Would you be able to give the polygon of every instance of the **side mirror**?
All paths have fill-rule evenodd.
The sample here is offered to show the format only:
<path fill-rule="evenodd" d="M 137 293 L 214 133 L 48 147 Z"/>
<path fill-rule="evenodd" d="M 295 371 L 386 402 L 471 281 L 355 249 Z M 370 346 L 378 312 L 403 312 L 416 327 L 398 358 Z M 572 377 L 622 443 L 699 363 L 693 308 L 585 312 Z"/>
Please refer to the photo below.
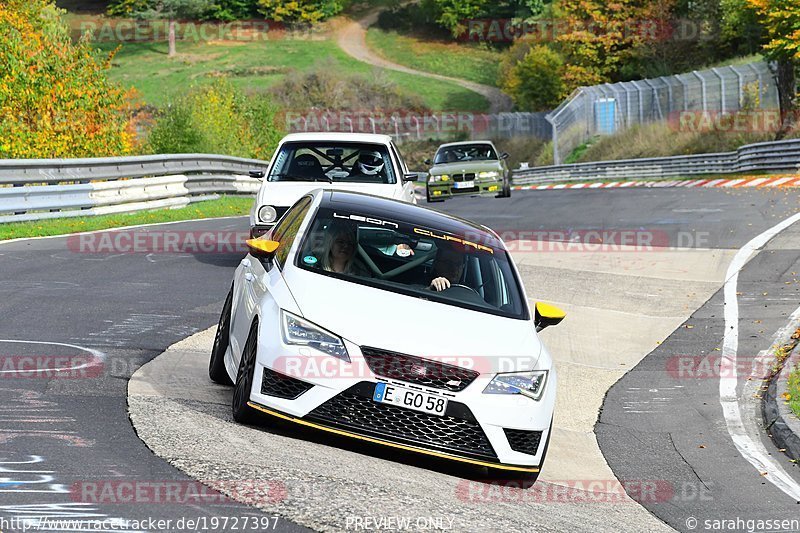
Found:
<path fill-rule="evenodd" d="M 428 174 L 424 172 L 412 172 L 404 174 L 403 179 L 404 182 L 410 182 L 423 181 L 427 180 Z"/>
<path fill-rule="evenodd" d="M 555 306 L 540 302 L 535 303 L 535 322 L 536 331 L 539 332 L 547 327 L 557 325 L 565 318 L 566 314 L 564 311 Z"/>
<path fill-rule="evenodd" d="M 270 259 L 272 258 L 280 243 L 276 241 L 257 238 L 258 239 L 249 239 L 245 241 L 251 255 L 255 257 Z"/>
<path fill-rule="evenodd" d="M 500 156 L 500 158 L 504 160 L 505 159 L 509 158 L 509 154 L 507 152 L 503 152 Z"/>
<path fill-rule="evenodd" d="M 261 180 L 265 177 L 265 171 L 261 169 L 258 169 L 254 170 L 250 170 L 249 173 L 250 177 Z"/>
<path fill-rule="evenodd" d="M 425 165 L 430 166 L 432 165 L 432 163 L 431 159 L 427 158 L 429 159 L 425 159 L 423 162 Z"/>

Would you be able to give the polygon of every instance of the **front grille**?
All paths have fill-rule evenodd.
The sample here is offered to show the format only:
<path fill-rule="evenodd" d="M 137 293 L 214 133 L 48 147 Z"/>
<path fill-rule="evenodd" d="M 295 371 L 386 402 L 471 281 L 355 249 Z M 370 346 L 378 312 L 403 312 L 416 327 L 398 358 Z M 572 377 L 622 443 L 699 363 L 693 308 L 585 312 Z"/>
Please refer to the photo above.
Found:
<path fill-rule="evenodd" d="M 362 382 L 341 393 L 312 411 L 304 418 L 339 428 L 350 430 L 363 435 L 371 436 L 394 442 L 486 460 L 497 461 L 497 456 L 483 431 L 466 405 L 453 401 L 449 402 L 445 416 L 431 415 L 389 404 L 377 403 L 372 399 L 375 383 Z"/>
<path fill-rule="evenodd" d="M 463 390 L 479 376 L 479 372 L 453 365 L 413 356 L 367 347 L 362 347 L 362 353 L 370 369 L 377 375 L 429 387 L 457 392 Z"/>
<path fill-rule="evenodd" d="M 462 188 L 451 188 L 451 193 L 468 193 L 479 192 L 479 187 L 477 186 L 472 186 L 474 187 Z"/>
<path fill-rule="evenodd" d="M 289 208 L 289 206 L 273 206 L 276 212 L 276 217 L 275 222 L 276 224 L 286 212 Z"/>
<path fill-rule="evenodd" d="M 542 431 L 528 431 L 503 428 L 512 450 L 527 454 L 536 455 L 542 434 Z"/>
<path fill-rule="evenodd" d="M 296 399 L 313 387 L 313 385 L 302 381 L 273 371 L 264 367 L 261 388 L 262 394 L 285 399 Z"/>
<path fill-rule="evenodd" d="M 465 174 L 453 174 L 452 177 L 453 181 L 459 182 L 466 181 L 470 181 L 475 179 L 475 173 L 467 173 Z"/>

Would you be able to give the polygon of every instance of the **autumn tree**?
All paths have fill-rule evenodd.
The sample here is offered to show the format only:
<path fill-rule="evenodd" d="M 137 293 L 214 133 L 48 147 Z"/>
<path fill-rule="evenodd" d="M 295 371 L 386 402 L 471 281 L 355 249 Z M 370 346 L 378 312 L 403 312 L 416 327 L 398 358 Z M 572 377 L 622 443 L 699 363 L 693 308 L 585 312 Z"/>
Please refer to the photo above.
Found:
<path fill-rule="evenodd" d="M 130 111 L 126 94 L 120 87 L 108 81 L 106 74 L 110 58 L 104 60 L 98 57 L 87 39 L 73 45 L 67 27 L 61 19 L 62 11 L 56 8 L 52 0 L 3 0 L 0 4 L 0 125 L 0 158 L 47 158 L 125 155 L 132 151 L 134 136 L 130 122 Z"/>
<path fill-rule="evenodd" d="M 795 1 L 779 0 L 747 0 L 749 7 L 755 10 L 764 29 L 766 36 L 764 51 L 767 58 L 776 62 L 779 100 L 781 112 L 784 120 L 779 136 L 783 136 L 790 129 L 794 126 L 796 120 L 794 115 L 797 108 L 797 69 L 800 64 L 800 3 Z"/>
<path fill-rule="evenodd" d="M 562 77 L 564 66 L 562 58 L 553 50 L 543 45 L 527 47 L 527 52 L 517 60 L 513 60 L 513 65 L 504 65 L 501 69 L 501 88 L 513 99 L 516 109 L 522 111 L 547 111 L 557 107 L 562 100 L 568 95 L 564 81 Z"/>
<path fill-rule="evenodd" d="M 337 14 L 344 8 L 343 0 L 295 0 L 291 1 L 279 0 L 257 0 L 257 10 L 268 19 L 282 22 L 314 24 Z"/>
<path fill-rule="evenodd" d="M 662 38 L 660 26 L 669 15 L 672 0 L 617 0 L 611 3 L 604 0 L 561 0 L 559 8 L 563 16 L 565 29 L 556 38 L 557 45 L 565 59 L 565 82 L 570 89 L 583 85 L 592 85 L 613 80 L 622 66 L 636 54 L 638 49 L 656 39 Z"/>
<path fill-rule="evenodd" d="M 434 16 L 438 24 L 448 29 L 455 36 L 460 36 L 467 30 L 466 21 L 477 19 L 515 19 L 522 20 L 541 15 L 547 5 L 551 4 L 551 0 L 432 0 L 436 12 Z"/>

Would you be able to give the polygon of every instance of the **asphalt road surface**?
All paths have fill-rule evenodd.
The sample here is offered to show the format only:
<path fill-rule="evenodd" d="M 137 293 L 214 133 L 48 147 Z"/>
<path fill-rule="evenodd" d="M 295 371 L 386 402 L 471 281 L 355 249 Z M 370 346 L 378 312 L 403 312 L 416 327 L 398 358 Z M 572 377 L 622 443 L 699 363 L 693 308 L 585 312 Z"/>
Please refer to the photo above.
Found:
<path fill-rule="evenodd" d="M 45 529 L 43 518 L 81 518 L 129 520 L 127 530 L 203 530 L 199 528 L 179 528 L 178 520 L 223 517 L 273 521 L 259 529 L 300 530 L 300 526 L 222 498 L 217 492 L 195 494 L 192 479 L 152 453 L 138 438 L 127 416 L 126 380 L 142 365 L 179 340 L 215 324 L 234 269 L 243 253 L 224 249 L 209 253 L 163 251 L 152 238 L 162 232 L 197 236 L 199 232 L 245 232 L 246 218 L 188 222 L 128 230 L 129 236 L 147 234 L 154 249 L 141 253 L 125 253 L 126 240 L 115 242 L 110 253 L 95 241 L 63 237 L 0 244 L 0 354 L 5 358 L 0 388 L 0 438 L 3 448 L 0 519 L 27 519 Z M 676 385 L 661 359 L 679 354 L 700 355 L 714 352 L 722 340 L 721 297 L 717 294 L 682 327 L 610 391 L 597 431 L 601 448 L 618 478 L 674 483 L 701 480 L 711 498 L 670 499 L 670 506 L 644 501 L 644 506 L 671 526 L 685 530 L 687 517 L 716 518 L 738 511 L 740 516 L 798 516 L 797 507 L 739 455 L 727 436 L 720 412 L 718 379 L 681 380 L 682 389 L 667 400 L 640 391 Z M 621 189 L 515 192 L 511 199 L 455 199 L 435 207 L 525 238 L 531 231 L 573 237 L 589 230 L 633 230 L 650 232 L 674 246 L 734 250 L 797 210 L 798 194 L 790 191 L 695 189 Z M 800 302 L 791 281 L 800 268 L 793 239 L 781 236 L 775 249 L 762 252 L 742 271 L 740 353 L 754 353 L 769 347 L 773 333 L 782 327 Z M 559 530 L 558 523 L 544 515 L 530 518 L 539 529 Z M 634 401 L 647 407 L 630 414 L 630 393 L 639 390 Z M 169 497 L 164 496 L 165 483 L 178 481 Z M 168 526 L 148 523 L 148 519 L 173 520 Z M 766 438 L 762 441 L 775 456 L 780 454 Z M 131 486 L 146 491 L 131 499 Z M 6 523 L 0 529 L 15 531 L 23 528 Z M 209 432 L 207 444 L 212 447 L 217 435 Z M 40 371 L 29 372 L 31 359 Z M 432 465 L 430 475 L 439 475 L 438 468 Z"/>

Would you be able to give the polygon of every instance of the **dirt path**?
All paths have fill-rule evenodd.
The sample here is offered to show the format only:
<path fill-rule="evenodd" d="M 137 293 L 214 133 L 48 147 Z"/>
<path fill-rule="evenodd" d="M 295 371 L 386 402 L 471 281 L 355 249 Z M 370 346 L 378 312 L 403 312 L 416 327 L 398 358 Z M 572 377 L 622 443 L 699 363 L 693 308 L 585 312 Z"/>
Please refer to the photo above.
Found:
<path fill-rule="evenodd" d="M 484 96 L 489 101 L 491 113 L 510 111 L 512 107 L 511 99 L 497 88 L 464 80 L 417 70 L 392 62 L 378 55 L 370 49 L 366 42 L 366 33 L 368 28 L 376 22 L 382 9 L 376 9 L 357 21 L 348 21 L 339 28 L 336 33 L 336 40 L 341 49 L 355 59 L 378 67 L 453 83 Z"/>

